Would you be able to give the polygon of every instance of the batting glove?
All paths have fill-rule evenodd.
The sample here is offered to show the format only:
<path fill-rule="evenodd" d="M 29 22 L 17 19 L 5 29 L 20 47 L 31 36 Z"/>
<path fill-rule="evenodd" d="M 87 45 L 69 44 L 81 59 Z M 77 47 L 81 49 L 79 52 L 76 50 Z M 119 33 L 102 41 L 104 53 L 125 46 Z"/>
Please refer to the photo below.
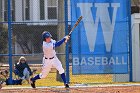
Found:
<path fill-rule="evenodd" d="M 70 38 L 70 36 L 68 35 L 63 38 L 67 39 L 65 41 L 66 44 L 67 42 Z"/>

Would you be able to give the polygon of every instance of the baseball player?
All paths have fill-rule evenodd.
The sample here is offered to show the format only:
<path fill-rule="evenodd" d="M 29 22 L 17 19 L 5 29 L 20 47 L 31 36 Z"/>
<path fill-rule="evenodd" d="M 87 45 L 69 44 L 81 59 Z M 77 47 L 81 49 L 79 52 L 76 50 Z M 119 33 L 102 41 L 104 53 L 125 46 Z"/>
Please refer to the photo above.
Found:
<path fill-rule="evenodd" d="M 61 40 L 56 42 L 56 41 L 51 38 L 52 36 L 49 32 L 45 31 L 42 33 L 43 41 L 43 51 L 44 55 L 43 60 L 42 72 L 34 77 L 30 79 L 32 88 L 36 88 L 35 83 L 35 82 L 37 79 L 41 79 L 46 77 L 50 71 L 52 67 L 56 68 L 59 72 L 59 74 L 60 74 L 65 86 L 65 88 L 69 88 L 69 86 L 67 82 L 66 83 L 66 79 L 65 75 L 64 70 L 61 63 L 57 57 L 56 55 L 55 48 L 56 47 L 58 47 L 66 41 L 70 39 L 68 38 L 71 36 L 66 36 Z"/>

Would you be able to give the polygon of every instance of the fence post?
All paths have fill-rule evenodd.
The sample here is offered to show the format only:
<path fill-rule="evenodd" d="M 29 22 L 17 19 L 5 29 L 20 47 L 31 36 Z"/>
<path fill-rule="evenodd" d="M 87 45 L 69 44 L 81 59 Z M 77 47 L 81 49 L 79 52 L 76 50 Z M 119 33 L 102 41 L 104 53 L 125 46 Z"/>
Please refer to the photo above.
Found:
<path fill-rule="evenodd" d="M 12 84 L 12 36 L 11 23 L 11 0 L 8 0 L 8 44 L 9 50 L 8 48 L 9 52 L 9 61 L 8 59 L 9 63 L 9 68 L 10 76 L 9 74 L 10 79 L 10 82 L 8 83 Z"/>
<path fill-rule="evenodd" d="M 70 80 L 69 75 L 69 51 L 68 42 L 66 45 L 66 73 L 67 83 L 69 83 L 69 78 Z M 64 4 L 65 10 L 65 35 L 68 35 L 68 2 L 69 1 L 65 0 Z"/>
<path fill-rule="evenodd" d="M 128 4 L 129 8 L 128 10 L 130 11 L 128 11 L 129 15 L 129 82 L 132 82 L 133 80 L 133 74 L 132 69 L 133 71 L 132 66 L 133 68 L 132 63 L 132 37 L 131 24 L 131 0 L 129 0 L 129 6 Z"/>

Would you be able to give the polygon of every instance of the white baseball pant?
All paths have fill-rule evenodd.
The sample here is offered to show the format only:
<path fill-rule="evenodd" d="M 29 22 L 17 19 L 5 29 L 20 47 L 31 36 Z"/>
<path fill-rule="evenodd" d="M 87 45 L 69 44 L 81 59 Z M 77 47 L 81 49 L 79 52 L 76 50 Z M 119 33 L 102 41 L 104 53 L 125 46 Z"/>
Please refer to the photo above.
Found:
<path fill-rule="evenodd" d="M 40 78 L 45 78 L 51 70 L 52 67 L 56 68 L 59 72 L 59 74 L 65 73 L 64 72 L 64 70 L 61 63 L 57 57 L 56 56 L 52 59 L 45 59 L 45 57 L 43 57 L 43 61 L 42 72 L 39 74 Z"/>

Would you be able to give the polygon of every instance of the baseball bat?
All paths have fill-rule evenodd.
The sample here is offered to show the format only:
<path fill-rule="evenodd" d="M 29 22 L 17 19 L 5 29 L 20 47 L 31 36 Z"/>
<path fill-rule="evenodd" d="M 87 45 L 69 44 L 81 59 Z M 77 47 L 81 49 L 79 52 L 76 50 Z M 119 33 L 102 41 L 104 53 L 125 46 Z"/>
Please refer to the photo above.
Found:
<path fill-rule="evenodd" d="M 83 17 L 81 15 L 76 22 L 71 30 L 68 35 L 70 38 L 70 36 L 74 30 L 80 22 L 81 21 Z M 66 39 L 65 44 L 67 41 Z"/>
<path fill-rule="evenodd" d="M 81 16 L 80 16 L 71 30 L 68 35 L 69 37 L 71 35 L 73 31 L 77 26 L 79 24 L 83 17 Z"/>

